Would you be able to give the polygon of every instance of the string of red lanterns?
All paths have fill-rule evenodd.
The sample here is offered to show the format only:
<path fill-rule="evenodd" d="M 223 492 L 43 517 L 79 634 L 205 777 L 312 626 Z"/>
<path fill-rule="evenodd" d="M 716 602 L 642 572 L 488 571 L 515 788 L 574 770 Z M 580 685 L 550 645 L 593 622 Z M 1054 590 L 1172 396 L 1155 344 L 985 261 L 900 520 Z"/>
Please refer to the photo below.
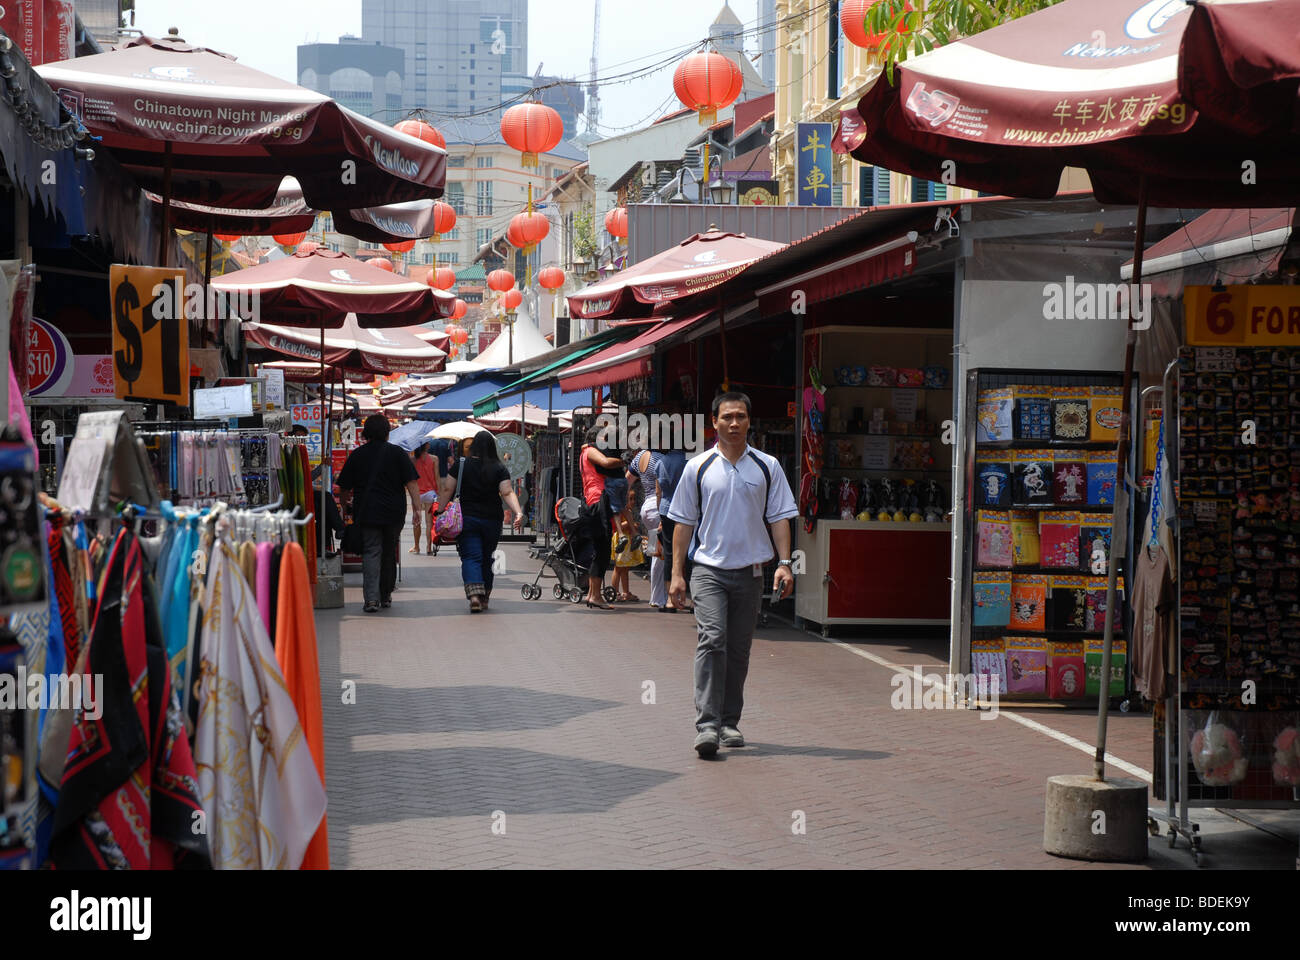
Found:
<path fill-rule="evenodd" d="M 497 269 L 488 274 L 487 279 L 487 287 L 495 292 L 503 293 L 514 288 L 516 283 L 514 275 L 507 271 L 502 269 Z"/>
<path fill-rule="evenodd" d="M 613 237 L 620 239 L 626 239 L 628 235 L 628 222 L 627 211 L 625 207 L 615 207 L 605 214 L 605 226 L 608 233 Z"/>
<path fill-rule="evenodd" d="M 503 298 L 503 302 L 506 312 L 512 312 L 522 304 L 523 299 L 523 295 L 521 291 L 517 289 L 511 289 L 506 291 Z"/>
<path fill-rule="evenodd" d="M 430 272 L 427 277 L 427 284 L 435 288 L 442 290 L 449 290 L 456 282 L 456 275 L 454 271 L 449 268 L 443 267 L 439 267 Z"/>
<path fill-rule="evenodd" d="M 530 254 L 549 233 L 549 222 L 544 214 L 530 211 L 518 214 L 511 219 L 506 235 L 508 242 L 517 247 L 526 255 Z"/>
<path fill-rule="evenodd" d="M 687 108 L 698 111 L 700 125 L 711 125 L 716 122 L 718 111 L 732 105 L 743 90 L 744 79 L 739 66 L 728 58 L 715 52 L 699 52 L 686 57 L 674 72 L 673 87 L 678 98 Z"/>
<path fill-rule="evenodd" d="M 554 266 L 548 266 L 539 271 L 537 279 L 540 286 L 549 291 L 553 291 L 562 288 L 566 281 L 566 276 L 564 272 L 561 268 Z"/>
<path fill-rule="evenodd" d="M 539 167 L 539 154 L 553 150 L 564 137 L 563 121 L 556 110 L 538 102 L 527 102 L 515 105 L 504 112 L 500 122 L 500 129 L 505 143 L 522 154 L 522 167 Z"/>
<path fill-rule="evenodd" d="M 415 119 L 407 119 L 396 124 L 394 128 L 400 132 L 432 144 L 445 150 L 446 144 L 445 137 L 433 126 L 421 120 Z"/>
<path fill-rule="evenodd" d="M 847 39 L 856 46 L 871 50 L 879 48 L 886 35 L 870 32 L 866 25 L 866 18 L 872 8 L 882 0 L 842 0 L 840 7 L 840 20 L 843 31 Z M 906 2 L 903 11 L 896 24 L 896 29 L 901 33 L 911 32 L 905 25 L 906 15 L 914 11 L 910 2 Z"/>

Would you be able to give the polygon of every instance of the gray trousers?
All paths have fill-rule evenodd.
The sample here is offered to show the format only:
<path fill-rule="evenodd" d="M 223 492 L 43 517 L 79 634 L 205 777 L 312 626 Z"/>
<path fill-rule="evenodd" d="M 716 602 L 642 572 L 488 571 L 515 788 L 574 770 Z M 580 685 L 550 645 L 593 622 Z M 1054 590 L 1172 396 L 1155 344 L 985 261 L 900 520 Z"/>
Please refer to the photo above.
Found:
<path fill-rule="evenodd" d="M 697 730 L 738 725 L 743 707 L 743 690 L 748 670 L 753 635 L 761 604 L 763 579 L 753 575 L 752 566 L 736 570 L 725 570 L 695 563 L 690 580 L 690 588 L 697 620 L 698 640 L 694 666 L 696 719 Z"/>
<path fill-rule="evenodd" d="M 403 525 L 386 526 L 362 525 L 363 545 L 362 562 L 364 603 L 377 604 L 390 598 L 396 584 L 397 552 Z"/>

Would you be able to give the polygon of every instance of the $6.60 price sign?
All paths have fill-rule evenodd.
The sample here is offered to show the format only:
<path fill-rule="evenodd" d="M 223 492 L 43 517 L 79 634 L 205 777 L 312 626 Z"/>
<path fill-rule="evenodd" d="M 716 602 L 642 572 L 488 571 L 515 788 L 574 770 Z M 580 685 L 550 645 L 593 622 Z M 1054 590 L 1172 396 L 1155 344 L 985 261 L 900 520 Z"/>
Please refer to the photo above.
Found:
<path fill-rule="evenodd" d="M 168 402 L 183 406 L 190 404 L 188 327 L 184 313 L 183 271 L 170 268 L 140 267 L 116 264 L 110 269 L 110 306 L 113 322 L 113 355 L 117 398 Z"/>

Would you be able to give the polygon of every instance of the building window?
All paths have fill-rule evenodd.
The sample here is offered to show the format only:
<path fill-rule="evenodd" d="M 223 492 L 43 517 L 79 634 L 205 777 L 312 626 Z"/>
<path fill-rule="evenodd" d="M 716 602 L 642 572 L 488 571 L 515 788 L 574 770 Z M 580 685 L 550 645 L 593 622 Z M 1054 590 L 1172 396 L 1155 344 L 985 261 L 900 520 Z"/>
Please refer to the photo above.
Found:
<path fill-rule="evenodd" d="M 481 181 L 477 183 L 477 216 L 493 215 L 493 183 L 490 181 Z"/>
<path fill-rule="evenodd" d="M 437 260 L 439 264 L 459 264 L 459 253 L 455 252 L 439 252 L 437 255 Z"/>
<path fill-rule="evenodd" d="M 478 229 L 476 232 L 476 242 L 478 247 L 481 248 L 492 240 L 492 231 L 489 229 Z"/>
<path fill-rule="evenodd" d="M 447 166 L 461 168 L 465 167 L 465 155 L 448 155 Z"/>
<path fill-rule="evenodd" d="M 481 155 L 476 157 L 476 167 L 481 168 L 488 168 L 492 166 L 492 156 Z"/>
<path fill-rule="evenodd" d="M 947 199 L 947 185 L 913 177 L 911 185 L 911 202 L 923 202 Z"/>
<path fill-rule="evenodd" d="M 828 9 L 828 46 L 827 69 L 828 90 L 827 98 L 832 101 L 838 99 L 842 88 L 843 74 L 844 37 L 840 23 L 840 3 L 836 0 L 831 0 Z"/>
<path fill-rule="evenodd" d="M 465 207 L 464 184 L 460 182 L 447 182 L 445 188 L 444 200 L 451 206 L 458 216 L 465 215 Z"/>
<path fill-rule="evenodd" d="M 456 226 L 446 233 L 441 235 L 443 239 L 452 240 L 459 239 L 459 235 L 460 227 Z"/>
<path fill-rule="evenodd" d="M 434 263 L 434 254 L 427 252 L 423 254 L 423 261 L 424 265 L 430 265 Z"/>

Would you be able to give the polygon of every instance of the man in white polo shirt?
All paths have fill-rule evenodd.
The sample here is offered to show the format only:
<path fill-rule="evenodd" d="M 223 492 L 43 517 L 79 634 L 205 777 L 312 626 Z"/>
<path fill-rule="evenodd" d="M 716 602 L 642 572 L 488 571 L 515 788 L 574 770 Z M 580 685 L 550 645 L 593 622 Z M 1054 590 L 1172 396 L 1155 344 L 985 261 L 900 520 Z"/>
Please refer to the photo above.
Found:
<path fill-rule="evenodd" d="M 682 575 L 688 554 L 694 564 L 690 585 L 697 620 L 698 640 L 695 662 L 696 739 L 693 746 L 701 757 L 713 756 L 721 745 L 743 748 L 745 742 L 738 728 L 753 636 L 762 599 L 762 565 L 772 558 L 774 545 L 780 562 L 773 581 L 773 594 L 781 600 L 792 591 L 790 519 L 799 515 L 795 500 L 778 460 L 747 445 L 752 404 L 746 394 L 723 393 L 712 402 L 712 417 L 718 440 L 716 447 L 694 457 L 686 465 L 673 496 L 668 517 L 677 524 L 673 539 L 673 574 L 669 593 L 677 606 L 685 606 L 687 585 Z"/>

